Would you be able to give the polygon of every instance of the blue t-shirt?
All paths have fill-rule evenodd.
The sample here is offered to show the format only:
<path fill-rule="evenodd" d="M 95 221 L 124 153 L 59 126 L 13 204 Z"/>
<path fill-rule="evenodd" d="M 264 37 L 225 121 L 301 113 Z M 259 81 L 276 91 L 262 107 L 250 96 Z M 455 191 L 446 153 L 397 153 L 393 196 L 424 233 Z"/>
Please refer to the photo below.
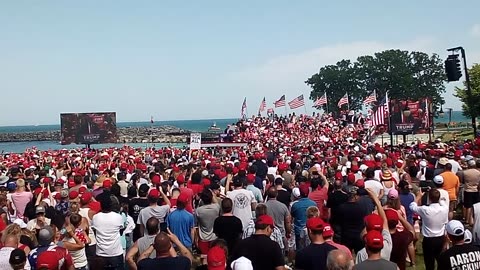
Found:
<path fill-rule="evenodd" d="M 168 215 L 167 220 L 167 225 L 171 232 L 176 235 L 185 247 L 190 248 L 192 247 L 191 230 L 194 226 L 194 218 L 192 214 L 183 209 L 177 209 Z"/>
<path fill-rule="evenodd" d="M 412 193 L 404 194 L 400 193 L 399 196 L 402 206 L 404 206 L 404 207 L 406 211 L 406 218 L 409 223 L 413 225 L 413 213 L 409 206 L 410 206 L 411 203 L 415 201 L 414 195 Z"/>
<path fill-rule="evenodd" d="M 291 214 L 294 219 L 294 227 L 295 233 L 296 235 L 300 235 L 301 231 L 305 228 L 307 219 L 307 214 L 306 212 L 308 207 L 313 206 L 318 206 L 315 202 L 308 198 L 302 198 L 293 204 L 291 208 Z"/>

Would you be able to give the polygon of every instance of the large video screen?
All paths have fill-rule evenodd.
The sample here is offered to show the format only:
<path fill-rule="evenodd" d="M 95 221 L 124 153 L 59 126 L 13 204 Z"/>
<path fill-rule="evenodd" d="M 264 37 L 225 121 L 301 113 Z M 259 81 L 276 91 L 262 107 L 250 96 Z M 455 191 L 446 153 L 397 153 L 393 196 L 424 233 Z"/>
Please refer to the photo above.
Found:
<path fill-rule="evenodd" d="M 116 112 L 104 112 L 102 113 L 73 113 L 61 114 L 61 144 L 63 145 L 75 143 L 78 144 L 88 144 L 111 143 L 117 143 L 116 116 Z"/>
<path fill-rule="evenodd" d="M 430 119 L 431 117 L 428 113 L 429 102 L 428 99 L 422 99 L 418 101 L 400 100 L 391 100 L 392 124 L 393 134 L 425 134 L 429 132 L 430 126 Z M 406 116 L 405 111 L 408 108 L 409 113 Z"/>

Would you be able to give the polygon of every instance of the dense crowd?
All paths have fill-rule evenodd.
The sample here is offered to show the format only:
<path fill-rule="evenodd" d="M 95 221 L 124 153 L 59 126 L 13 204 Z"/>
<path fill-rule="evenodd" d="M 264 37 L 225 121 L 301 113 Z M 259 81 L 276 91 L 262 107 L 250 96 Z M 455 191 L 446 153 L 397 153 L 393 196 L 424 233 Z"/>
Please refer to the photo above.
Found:
<path fill-rule="evenodd" d="M 480 161 L 480 140 L 419 142 L 393 146 L 370 143 L 367 126 L 361 115 L 346 115 L 340 119 L 326 115 L 255 118 L 242 120 L 226 129 L 232 141 L 247 143 L 242 147 L 191 150 L 187 148 L 159 148 L 135 149 L 131 147 L 100 149 L 83 149 L 40 151 L 34 148 L 21 153 L 3 154 L 0 158 L 0 269 L 210 269 L 260 269 L 327 269 L 334 270 L 359 269 L 405 269 L 416 264 L 417 241 L 421 241 L 426 269 L 480 269 L 480 205 L 479 201 Z"/>

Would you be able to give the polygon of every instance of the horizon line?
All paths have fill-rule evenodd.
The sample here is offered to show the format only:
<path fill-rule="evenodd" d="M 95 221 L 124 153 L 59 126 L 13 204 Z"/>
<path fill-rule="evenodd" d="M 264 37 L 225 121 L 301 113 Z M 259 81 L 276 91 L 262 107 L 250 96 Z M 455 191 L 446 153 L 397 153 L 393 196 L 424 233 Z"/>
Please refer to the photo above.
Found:
<path fill-rule="evenodd" d="M 211 121 L 220 120 L 226 120 L 241 119 L 239 118 L 208 118 L 204 119 L 186 119 L 166 120 L 155 120 L 154 118 L 154 123 L 157 122 L 174 122 L 179 121 L 177 122 L 186 121 L 204 121 L 213 120 Z M 56 124 L 32 124 L 12 125 L 0 125 L 0 128 L 19 127 L 24 127 L 45 126 L 52 126 L 59 125 L 62 123 L 58 123 Z M 150 119 L 146 121 L 120 121 L 116 122 L 117 124 L 122 123 L 150 123 Z"/>

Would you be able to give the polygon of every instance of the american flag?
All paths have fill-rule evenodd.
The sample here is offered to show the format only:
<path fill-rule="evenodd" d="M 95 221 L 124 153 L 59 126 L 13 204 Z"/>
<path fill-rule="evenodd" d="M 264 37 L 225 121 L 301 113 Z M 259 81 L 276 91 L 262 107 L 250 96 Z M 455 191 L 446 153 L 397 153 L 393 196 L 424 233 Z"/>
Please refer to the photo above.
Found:
<path fill-rule="evenodd" d="M 338 102 L 338 107 L 340 108 L 344 105 L 349 103 L 348 97 L 348 93 L 346 93 Z"/>
<path fill-rule="evenodd" d="M 288 103 L 290 109 L 295 109 L 305 105 L 303 94 L 302 94 Z"/>
<path fill-rule="evenodd" d="M 389 105 L 388 96 L 388 92 L 385 97 L 379 105 L 372 117 L 372 125 L 375 126 L 381 125 L 385 125 L 385 119 L 388 115 L 389 111 Z"/>
<path fill-rule="evenodd" d="M 241 110 L 241 114 L 242 118 L 246 118 L 246 112 L 247 108 L 246 97 L 243 102 Z"/>
<path fill-rule="evenodd" d="M 274 102 L 275 108 L 282 107 L 286 105 L 285 96 L 284 94 L 280 99 Z"/>
<path fill-rule="evenodd" d="M 273 114 L 274 113 L 274 109 L 273 108 L 269 108 L 267 111 L 268 114 Z"/>
<path fill-rule="evenodd" d="M 263 112 L 265 110 L 266 106 L 266 101 L 265 96 L 261 103 L 259 108 L 259 112 Z"/>
<path fill-rule="evenodd" d="M 374 90 L 372 94 L 365 98 L 367 99 L 364 100 L 364 104 L 370 104 L 377 101 L 376 96 L 376 91 Z"/>
<path fill-rule="evenodd" d="M 318 99 L 314 102 L 313 107 L 316 107 L 321 106 L 325 104 L 327 104 L 327 98 L 326 93 L 320 98 L 316 98 Z"/>

